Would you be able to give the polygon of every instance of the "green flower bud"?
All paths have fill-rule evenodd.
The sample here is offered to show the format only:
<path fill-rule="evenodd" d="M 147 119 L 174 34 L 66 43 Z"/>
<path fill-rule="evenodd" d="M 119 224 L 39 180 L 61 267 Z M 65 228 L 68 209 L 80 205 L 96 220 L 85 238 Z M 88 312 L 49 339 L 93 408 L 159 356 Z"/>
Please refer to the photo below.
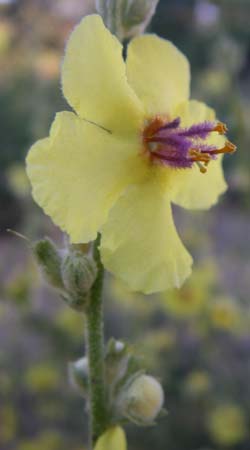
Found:
<path fill-rule="evenodd" d="M 148 25 L 154 14 L 159 0 L 96 0 L 96 7 L 97 11 L 102 17 L 106 26 L 122 41 L 125 39 L 130 38 L 142 33 Z"/>
<path fill-rule="evenodd" d="M 128 0 L 124 1 L 122 21 L 123 31 L 125 38 L 130 38 L 143 33 L 146 28 L 149 24 L 154 14 L 159 0 Z"/>
<path fill-rule="evenodd" d="M 89 374 L 88 363 L 87 357 L 84 357 L 74 362 L 70 363 L 69 363 L 68 367 L 69 377 L 70 384 L 83 395 L 86 396 L 88 392 L 88 378 Z"/>
<path fill-rule="evenodd" d="M 120 414 L 126 417 L 138 425 L 148 425 L 152 424 L 161 411 L 164 400 L 164 393 L 162 387 L 158 381 L 151 376 L 142 374 L 133 379 L 124 389 L 121 394 L 119 401 L 119 406 Z"/>
<path fill-rule="evenodd" d="M 73 299 L 78 299 L 79 302 L 86 299 L 86 296 L 91 288 L 96 278 L 97 272 L 96 264 L 92 258 L 84 254 L 79 251 L 70 251 L 63 260 L 62 265 L 62 275 L 64 286 L 68 294 Z"/>
<path fill-rule="evenodd" d="M 63 289 L 63 283 L 61 273 L 61 256 L 59 251 L 51 240 L 47 238 L 39 241 L 34 244 L 33 248 L 33 252 L 36 259 L 42 271 L 47 282 L 51 285 L 56 288 Z"/>

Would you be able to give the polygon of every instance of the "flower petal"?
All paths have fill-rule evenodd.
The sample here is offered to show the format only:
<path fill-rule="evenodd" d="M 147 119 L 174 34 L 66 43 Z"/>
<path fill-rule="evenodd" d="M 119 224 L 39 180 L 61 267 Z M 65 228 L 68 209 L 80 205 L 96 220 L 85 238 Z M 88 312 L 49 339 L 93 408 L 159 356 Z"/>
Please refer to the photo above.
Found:
<path fill-rule="evenodd" d="M 79 116 L 88 120 L 93 121 L 112 131 L 118 131 L 127 133 L 140 128 L 142 119 L 142 106 L 135 94 L 128 84 L 126 77 L 126 69 L 122 54 L 122 46 L 116 38 L 105 27 L 100 16 L 96 15 L 92 15 L 84 18 L 72 33 L 68 42 L 62 70 L 62 85 L 64 94 L 69 103 L 75 110 Z"/>
<path fill-rule="evenodd" d="M 176 173 L 176 178 L 174 194 L 172 196 L 172 201 L 181 206 L 190 209 L 207 209 L 217 202 L 219 196 L 226 191 L 227 185 L 224 178 L 222 164 L 222 157 L 218 157 L 218 159 L 210 162 L 206 174 L 201 173 L 196 165 L 191 169 L 181 170 Z M 191 101 L 179 106 L 174 115 L 180 117 L 182 126 L 190 126 L 195 123 L 199 123 L 205 121 L 215 121 L 215 112 L 203 103 L 196 101 Z M 222 148 L 225 141 L 225 137 L 220 135 L 216 132 L 213 132 L 206 142 L 207 144 L 215 145 Z"/>
<path fill-rule="evenodd" d="M 111 210 L 108 220 L 102 229 L 101 255 L 105 267 L 126 283 L 132 290 L 141 291 L 147 294 L 173 287 L 180 287 L 191 271 L 192 259 L 180 241 L 173 221 L 170 204 L 166 190 L 157 179 L 129 188 Z"/>
<path fill-rule="evenodd" d="M 175 106 L 189 98 L 190 82 L 190 70 L 188 61 L 184 55 L 170 42 L 160 38 L 155 35 L 144 35 L 133 39 L 128 47 L 127 68 L 128 81 L 145 106 L 148 116 L 170 113 Z"/>
<path fill-rule="evenodd" d="M 69 233 L 72 242 L 87 242 L 95 238 L 97 232 L 106 220 L 109 210 L 128 184 L 139 179 L 143 166 L 140 158 L 136 153 L 137 139 L 132 137 L 126 140 L 118 138 L 102 129 L 79 118 L 70 112 L 62 112 L 57 115 L 51 129 L 50 137 L 39 141 L 31 149 L 27 158 L 27 171 L 33 187 L 33 195 L 36 201 L 53 220 L 56 224 Z"/>
<path fill-rule="evenodd" d="M 94 450 L 126 450 L 127 448 L 126 438 L 124 430 L 119 426 L 113 426 L 105 431 L 100 437 L 97 442 L 95 447 Z"/>

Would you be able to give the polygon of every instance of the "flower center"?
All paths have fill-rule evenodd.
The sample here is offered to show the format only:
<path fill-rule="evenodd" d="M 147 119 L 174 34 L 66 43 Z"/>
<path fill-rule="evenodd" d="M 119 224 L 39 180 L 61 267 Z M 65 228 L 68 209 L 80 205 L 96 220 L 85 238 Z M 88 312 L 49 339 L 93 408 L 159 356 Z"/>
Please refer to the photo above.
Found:
<path fill-rule="evenodd" d="M 148 123 L 143 132 L 143 139 L 144 147 L 151 160 L 156 163 L 160 163 L 175 168 L 192 168 L 195 163 L 197 165 L 201 173 L 206 173 L 208 164 L 212 160 L 216 159 L 218 154 L 228 153 L 232 153 L 236 150 L 236 146 L 229 141 L 225 141 L 224 147 L 220 148 L 206 143 L 207 138 L 214 132 L 224 135 L 227 131 L 226 125 L 221 122 L 215 121 L 216 122 L 205 121 L 201 123 L 194 124 L 189 127 L 181 127 L 181 119 L 178 117 L 171 121 L 165 121 L 161 116 L 157 116 Z"/>

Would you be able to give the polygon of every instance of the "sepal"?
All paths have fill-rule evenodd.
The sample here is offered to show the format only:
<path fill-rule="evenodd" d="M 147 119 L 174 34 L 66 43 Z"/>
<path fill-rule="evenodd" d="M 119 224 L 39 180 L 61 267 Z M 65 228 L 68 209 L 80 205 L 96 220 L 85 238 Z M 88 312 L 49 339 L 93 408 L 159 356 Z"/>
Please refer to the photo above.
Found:
<path fill-rule="evenodd" d="M 76 389 L 79 393 L 85 397 L 87 397 L 88 393 L 88 382 L 89 372 L 87 356 L 82 358 L 74 362 L 70 362 L 68 365 L 68 369 L 69 379 L 70 383 L 74 389 Z"/>
<path fill-rule="evenodd" d="M 44 238 L 43 240 L 40 240 L 34 243 L 32 247 L 35 258 L 38 264 L 41 269 L 45 279 L 50 285 L 58 289 L 63 289 L 63 282 L 61 272 L 61 266 L 62 256 L 60 252 L 56 247 L 54 243 L 48 238 Z"/>
<path fill-rule="evenodd" d="M 108 341 L 105 357 L 105 375 L 106 381 L 108 385 L 112 385 L 113 387 L 127 374 L 128 364 L 130 357 L 127 345 L 121 341 L 118 341 L 112 338 Z"/>

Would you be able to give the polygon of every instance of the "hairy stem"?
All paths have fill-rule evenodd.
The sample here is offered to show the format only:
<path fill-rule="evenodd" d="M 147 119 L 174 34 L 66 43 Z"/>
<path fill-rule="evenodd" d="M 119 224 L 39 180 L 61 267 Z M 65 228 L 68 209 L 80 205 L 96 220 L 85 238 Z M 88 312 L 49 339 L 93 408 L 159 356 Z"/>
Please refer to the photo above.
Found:
<path fill-rule="evenodd" d="M 97 277 L 90 293 L 90 301 L 86 316 L 87 320 L 87 344 L 89 371 L 90 406 L 90 423 L 91 429 L 90 433 L 91 437 L 92 445 L 94 445 L 99 436 L 104 432 L 107 426 L 107 415 L 105 389 L 104 376 L 104 344 L 103 321 L 102 293 L 104 270 L 100 259 L 99 246 L 101 238 L 100 234 L 99 234 L 94 244 L 93 251 L 93 256 L 97 265 L 98 271 Z"/>

